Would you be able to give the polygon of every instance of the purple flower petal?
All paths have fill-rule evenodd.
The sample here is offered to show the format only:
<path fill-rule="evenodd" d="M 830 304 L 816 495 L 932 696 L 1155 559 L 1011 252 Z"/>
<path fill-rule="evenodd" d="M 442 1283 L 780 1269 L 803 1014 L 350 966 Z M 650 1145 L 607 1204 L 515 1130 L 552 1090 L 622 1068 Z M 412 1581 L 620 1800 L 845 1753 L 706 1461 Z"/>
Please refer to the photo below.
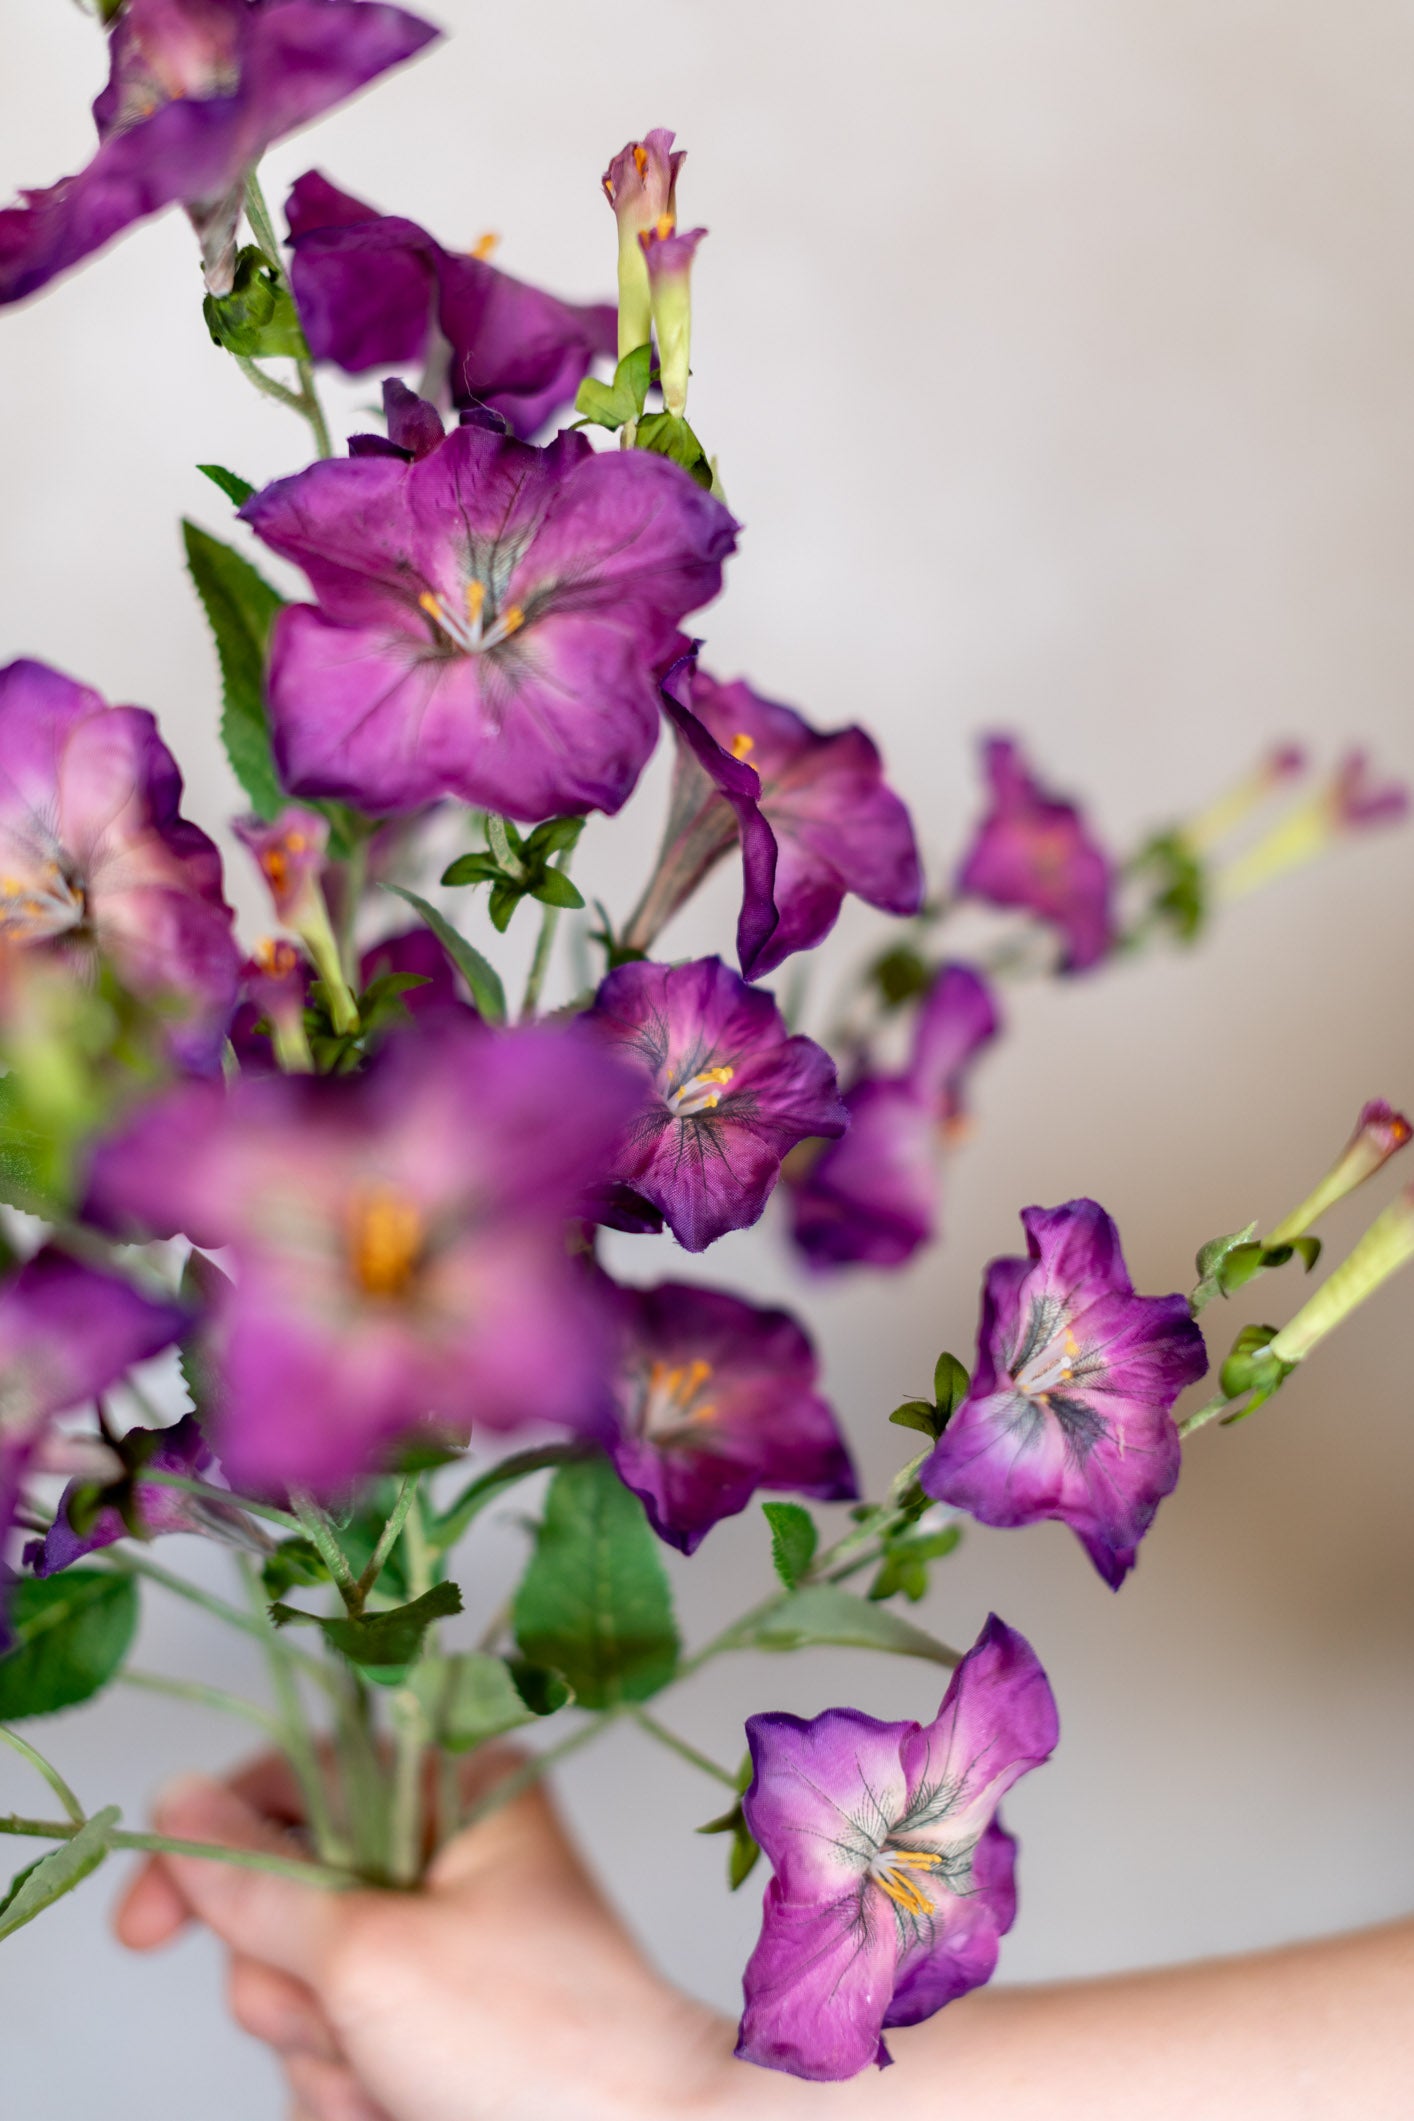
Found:
<path fill-rule="evenodd" d="M 1113 870 L 1109 859 L 1093 840 L 1077 807 L 1050 794 L 1032 777 L 1019 747 L 1009 739 L 991 738 L 983 747 L 992 806 L 958 872 L 958 892 L 1029 912 L 1057 928 L 1066 946 L 1062 969 L 1077 972 L 1099 961 L 1114 946 L 1115 930 L 1111 909 Z"/>

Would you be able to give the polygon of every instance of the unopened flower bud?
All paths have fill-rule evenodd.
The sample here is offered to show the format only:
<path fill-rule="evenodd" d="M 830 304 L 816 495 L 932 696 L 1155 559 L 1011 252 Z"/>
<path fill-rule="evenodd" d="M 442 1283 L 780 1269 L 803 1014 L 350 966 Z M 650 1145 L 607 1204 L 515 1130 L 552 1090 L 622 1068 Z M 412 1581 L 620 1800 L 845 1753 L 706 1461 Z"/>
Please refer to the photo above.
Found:
<path fill-rule="evenodd" d="M 1251 813 L 1279 787 L 1305 773 L 1307 762 L 1305 751 L 1294 743 L 1274 747 L 1250 772 L 1191 819 L 1177 828 L 1177 835 L 1191 854 L 1199 856 L 1211 853 L 1221 841 L 1245 824 Z"/>
<path fill-rule="evenodd" d="M 649 342 L 652 328 L 652 304 L 648 269 L 639 238 L 665 220 L 672 226 L 676 221 L 676 181 L 686 153 L 672 150 L 673 131 L 657 127 L 640 141 L 630 142 L 610 163 L 601 181 L 618 222 L 619 359 Z"/>
<path fill-rule="evenodd" d="M 299 952 L 285 940 L 264 938 L 257 942 L 244 971 L 245 992 L 255 1009 L 269 1022 L 272 1042 L 280 1066 L 285 1073 L 312 1073 L 313 1061 L 304 1022 L 309 968 Z"/>
<path fill-rule="evenodd" d="M 236 821 L 234 833 L 253 855 L 269 889 L 276 917 L 299 936 L 311 956 L 328 993 L 334 1027 L 341 1032 L 352 1031 L 358 1024 L 358 1011 L 346 982 L 322 884 L 322 868 L 328 840 L 328 823 L 319 812 L 291 806 L 269 825 L 254 819 Z"/>
<path fill-rule="evenodd" d="M 1410 792 L 1402 783 L 1373 781 L 1367 755 L 1353 751 L 1341 761 L 1331 778 L 1304 801 L 1297 804 L 1266 837 L 1219 873 L 1216 883 L 1217 895 L 1229 902 L 1322 855 L 1347 834 L 1395 821 L 1407 812 Z"/>
<path fill-rule="evenodd" d="M 1267 1247 L 1288 1243 L 1313 1228 L 1319 1217 L 1376 1172 L 1411 1139 L 1414 1129 L 1408 1119 L 1382 1100 L 1368 1102 L 1361 1112 L 1354 1132 L 1343 1153 L 1310 1195 L 1266 1236 Z"/>
<path fill-rule="evenodd" d="M 680 419 L 685 413 L 688 389 L 691 327 L 691 268 L 696 250 L 707 230 L 678 231 L 670 215 L 666 215 L 638 238 L 649 277 L 653 326 L 657 334 L 661 388 L 666 409 Z"/>
<path fill-rule="evenodd" d="M 1374 1222 L 1343 1261 L 1289 1323 L 1269 1343 L 1268 1351 L 1277 1361 L 1289 1365 L 1298 1363 L 1399 1269 L 1414 1258 L 1414 1187 L 1408 1187 Z"/>

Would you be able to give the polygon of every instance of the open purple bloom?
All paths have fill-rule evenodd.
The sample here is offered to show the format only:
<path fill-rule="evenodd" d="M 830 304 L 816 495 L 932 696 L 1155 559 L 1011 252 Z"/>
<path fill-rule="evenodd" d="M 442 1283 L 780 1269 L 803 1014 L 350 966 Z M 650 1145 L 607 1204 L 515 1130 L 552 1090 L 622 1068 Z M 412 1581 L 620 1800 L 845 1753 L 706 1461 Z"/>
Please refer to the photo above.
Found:
<path fill-rule="evenodd" d="M 614 357 L 617 323 L 613 306 L 569 304 L 492 266 L 479 252 L 451 253 L 413 221 L 382 214 L 310 171 L 297 181 L 286 204 L 293 247 L 291 282 L 312 356 L 355 374 L 382 367 L 424 367 L 440 339 L 453 404 L 483 403 L 502 416 L 516 435 L 529 438 L 569 404 L 596 357 Z"/>
<path fill-rule="evenodd" d="M 659 1537 L 690 1554 L 715 1523 L 742 1510 L 760 1487 L 826 1500 L 854 1499 L 858 1493 L 854 1471 L 832 1409 L 816 1388 L 819 1365 L 803 1329 L 785 1311 L 761 1309 L 723 1291 L 667 1282 L 654 1288 L 622 1290 L 623 1345 L 617 1387 L 620 1429 L 612 1449 L 617 1472 L 640 1498 Z"/>
<path fill-rule="evenodd" d="M 791 1182 L 792 1237 L 814 1269 L 861 1264 L 890 1268 L 902 1265 L 935 1236 L 939 1182 L 939 1144 L 958 1128 L 963 1114 L 963 1085 L 972 1063 L 1001 1027 L 995 1001 L 985 981 L 967 965 L 952 964 L 941 967 L 919 1009 L 909 1066 L 899 1075 L 863 1074 L 844 1095 L 851 1125 L 841 1140 L 825 1145 Z"/>
<path fill-rule="evenodd" d="M 182 1229 L 203 1247 L 227 1246 L 236 1281 L 212 1326 L 221 1402 L 212 1440 L 234 1485 L 277 1490 L 300 1485 L 327 1494 L 376 1465 L 390 1441 L 429 1423 L 456 1433 L 542 1422 L 596 1431 L 606 1421 L 613 1346 L 608 1320 L 566 1250 L 564 1223 L 604 1165 L 633 1098 L 625 1077 L 582 1032 L 533 1029 L 495 1036 L 478 1026 L 447 1023 L 414 1037 L 393 1036 L 358 1078 L 250 1077 L 229 1093 L 201 1084 L 157 1100 L 96 1154 L 90 1207 L 115 1227 L 163 1235 Z"/>
<path fill-rule="evenodd" d="M 210 288 L 229 292 L 244 181 L 270 144 L 308 123 L 426 45 L 438 33 L 428 24 L 380 0 L 126 0 L 110 35 L 110 80 L 93 106 L 100 146 L 84 170 L 46 189 L 23 194 L 23 204 L 0 212 L 0 304 L 20 300 L 102 247 L 126 227 L 178 202 L 186 207 L 202 241 Z"/>
<path fill-rule="evenodd" d="M 181 1306 L 152 1300 L 122 1278 L 87 1267 L 54 1247 L 45 1247 L 0 1287 L 0 1532 L 0 1543 L 12 1520 L 22 1478 L 42 1450 L 51 1421 L 105 1391 L 135 1365 L 159 1353 L 181 1333 L 188 1319 Z"/>
<path fill-rule="evenodd" d="M 992 806 L 958 872 L 957 891 L 1005 907 L 1023 909 L 1057 929 L 1066 947 L 1061 969 L 1077 972 L 1094 964 L 1111 950 L 1116 937 L 1111 905 L 1114 876 L 1112 863 L 1093 839 L 1078 808 L 1046 790 L 1033 778 L 1019 746 L 1007 738 L 991 738 L 984 746 Z"/>
<path fill-rule="evenodd" d="M 233 1503 L 223 1503 L 141 1477 L 143 1468 L 205 1480 L 215 1468 L 215 1457 L 206 1444 L 194 1416 L 188 1415 L 165 1431 L 132 1430 L 121 1440 L 117 1451 L 129 1468 L 129 1511 L 147 1538 L 182 1532 L 215 1538 L 260 1552 L 249 1518 Z M 25 1547 L 24 1562 L 39 1577 L 48 1577 L 129 1536 L 130 1524 L 118 1504 L 103 1502 L 81 1532 L 71 1522 L 69 1510 L 85 1483 L 75 1481 L 66 1489 L 47 1535 Z"/>
<path fill-rule="evenodd" d="M 999 1801 L 1020 1776 L 1049 1758 L 1059 1729 L 1051 1689 L 1030 1645 L 993 1616 L 955 1673 L 933 1723 L 883 1722 L 852 1710 L 834 1709 L 808 1720 L 781 1713 L 752 1716 L 746 1723 L 755 1775 L 743 1803 L 747 1826 L 773 1864 L 760 1939 L 744 1973 L 745 2007 L 737 2053 L 745 2060 L 814 2080 L 835 2081 L 891 2059 L 881 2036 L 887 2027 L 917 2023 L 992 1977 L 1002 1936 L 1015 1918 L 1014 1842 L 994 1821 Z"/>
<path fill-rule="evenodd" d="M 254 496 L 241 513 L 270 547 L 305 568 L 320 607 L 290 606 L 277 618 L 268 684 L 275 749 L 286 785 L 301 794 L 340 797 L 373 814 L 412 809 L 446 794 L 529 822 L 593 808 L 615 811 L 630 793 L 654 745 L 658 723 L 657 669 L 676 652 L 680 618 L 715 596 L 737 531 L 731 516 L 678 466 L 646 451 L 595 454 L 581 434 L 566 434 L 542 451 L 480 424 L 464 426 L 415 462 L 374 456 L 319 464 Z"/>
<path fill-rule="evenodd" d="M 715 957 L 675 966 L 640 961 L 617 968 L 603 981 L 588 1019 L 614 1053 L 632 1067 L 640 1087 L 640 1103 L 612 1162 L 610 1176 L 656 1207 L 687 1251 L 699 1252 L 729 1230 L 745 1227 L 759 1219 L 788 1150 L 802 1138 L 839 1135 L 847 1124 L 829 1054 L 805 1036 L 790 1036 L 771 994 L 750 987 Z"/>
<path fill-rule="evenodd" d="M 927 1493 L 997 1527 L 1057 1518 L 1073 1528 L 1105 1582 L 1117 1589 L 1133 1565 L 1138 1544 L 1179 1477 L 1181 1445 L 1171 1410 L 1179 1394 L 1208 1368 L 1204 1342 L 1184 1296 L 1142 1297 L 1135 1295 L 1114 1222 L 1095 1202 L 1081 1198 L 1054 1209 L 1023 1209 L 1029 1256 L 994 1260 L 987 1270 L 972 1387 L 918 1475 Z"/>
<path fill-rule="evenodd" d="M 723 685 L 684 661 L 670 675 L 662 697 L 678 742 L 668 823 L 655 877 L 630 926 L 628 940 L 644 948 L 740 838 L 745 888 L 737 932 L 738 957 L 744 977 L 763 977 L 795 952 L 815 947 L 833 927 L 846 892 L 896 916 L 912 915 L 922 902 L 923 877 L 906 807 L 884 782 L 878 750 L 862 728 L 820 734 L 792 709 L 762 698 L 741 681 Z"/>
<path fill-rule="evenodd" d="M 135 707 L 108 707 L 96 693 L 40 662 L 20 660 L 0 671 L 0 944 L 40 948 L 80 961 L 96 951 L 110 961 L 124 986 L 171 1017 L 170 1044 L 179 1061 L 198 1069 L 215 1065 L 235 1001 L 239 958 L 232 934 L 233 914 L 222 898 L 221 858 L 207 835 L 180 814 L 182 780 L 149 712 Z"/>

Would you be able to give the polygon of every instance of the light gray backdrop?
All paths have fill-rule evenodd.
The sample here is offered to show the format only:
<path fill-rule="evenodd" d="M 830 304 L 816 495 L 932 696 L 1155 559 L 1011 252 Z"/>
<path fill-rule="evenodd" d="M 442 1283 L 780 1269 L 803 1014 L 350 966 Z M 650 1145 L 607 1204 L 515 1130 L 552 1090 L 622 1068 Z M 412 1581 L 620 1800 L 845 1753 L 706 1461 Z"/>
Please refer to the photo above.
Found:
<path fill-rule="evenodd" d="M 271 193 L 308 165 L 463 244 L 497 229 L 505 266 L 582 297 L 609 290 L 614 241 L 597 176 L 624 138 L 667 122 L 691 150 L 681 205 L 713 231 L 700 259 L 694 414 L 747 528 L 725 603 L 707 619 L 712 658 L 832 724 L 860 717 L 878 732 L 936 858 L 954 854 L 976 798 L 971 745 L 979 728 L 1015 727 L 1119 843 L 1198 802 L 1274 736 L 1306 739 L 1324 756 L 1359 739 L 1411 774 L 1414 309 L 1410 289 L 1414 18 L 1394 0 L 882 0 L 661 0 L 650 10 L 440 0 L 451 44 L 271 160 Z M 1024 1840 L 1022 1917 L 1003 1961 L 1008 1979 L 1097 1969 L 1272 1940 L 1406 1910 L 1414 1855 L 1407 1763 L 1414 1740 L 1409 1286 L 1391 1291 L 1257 1421 L 1203 1437 L 1123 1596 L 1111 1598 L 1062 1529 L 973 1534 L 941 1574 L 926 1618 L 961 1642 L 994 1604 L 1036 1641 L 1064 1708 L 1061 1753 L 1009 1806 Z M 805 1288 L 769 1229 L 720 1245 L 710 1270 L 806 1307 L 865 1461 L 886 1475 L 901 1441 L 881 1420 L 946 1343 L 968 1352 L 982 1263 L 1017 1241 L 1016 1208 L 1093 1192 L 1118 1216 L 1141 1288 L 1183 1286 L 1196 1242 L 1295 1200 L 1370 1093 L 1409 1099 L 1412 838 L 1369 842 L 1228 917 L 1201 951 L 1015 997 L 1009 1039 L 979 1081 L 977 1132 L 950 1175 L 947 1246 L 902 1278 Z M 223 527 L 225 506 L 191 467 L 214 456 L 257 480 L 295 465 L 301 437 L 206 341 L 188 231 L 171 216 L 0 325 L 0 642 L 153 706 L 186 765 L 193 814 L 219 830 L 237 801 L 215 743 L 212 657 L 179 563 L 178 514 Z M 73 2114 L 98 2097 L 115 2121 L 256 2120 L 279 2110 L 272 2072 L 221 2016 L 214 1955 L 198 1944 L 138 1965 L 105 1940 L 106 1877 L 2 1952 L 6 2109 Z M 639 1930 L 682 1981 L 729 2006 L 753 1928 L 758 1885 L 726 1898 L 719 1845 L 692 1837 L 716 1799 L 688 1770 L 624 1737 L 575 1764 L 564 1793 Z M 48 182 L 86 155 L 100 40 L 63 0 L 5 0 L 0 188 Z M 938 1690 L 924 1667 L 827 1655 L 719 1667 L 673 1709 L 687 1733 L 729 1756 L 750 1710 L 848 1700 L 883 1714 L 931 1713 Z M 47 1734 L 86 1798 L 141 1810 L 168 1765 L 229 1758 L 231 1740 L 187 1711 L 126 1695 Z M 690 1625 L 764 1573 L 760 1519 L 721 1528 L 681 1584 Z M 242 1654 L 153 1601 L 142 1658 L 255 1686 Z M 596 831 L 598 876 L 621 909 L 657 828 L 657 778 L 615 846 Z M 466 1576 L 476 1606 L 520 1535 L 511 1521 Z M 0 1766 L 0 1805 L 32 1801 L 19 1765 Z M 1363 1204 L 1332 1219 L 1336 1244 L 1359 1230 Z"/>

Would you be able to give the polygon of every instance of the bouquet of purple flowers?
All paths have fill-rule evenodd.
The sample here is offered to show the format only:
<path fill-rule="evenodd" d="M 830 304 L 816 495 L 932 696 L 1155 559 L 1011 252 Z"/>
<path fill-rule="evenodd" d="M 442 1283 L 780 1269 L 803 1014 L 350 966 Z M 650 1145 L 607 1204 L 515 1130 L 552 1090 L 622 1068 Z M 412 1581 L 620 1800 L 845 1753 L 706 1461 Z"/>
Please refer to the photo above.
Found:
<path fill-rule="evenodd" d="M 144 216 L 180 204 L 199 239 L 208 331 L 260 392 L 305 423 L 314 458 L 260 491 L 218 462 L 201 466 L 236 513 L 224 536 L 187 522 L 186 555 L 219 662 L 221 737 L 249 809 L 231 828 L 267 887 L 274 936 L 239 945 L 216 845 L 182 813 L 182 777 L 152 718 L 35 659 L 0 668 L 0 1737 L 51 1785 L 59 1817 L 0 1816 L 0 1831 L 51 1844 L 0 1897 L 0 1939 L 74 1888 L 115 1849 L 174 1846 L 84 1807 L 29 1733 L 124 1675 L 141 1593 L 186 1596 L 264 1645 L 273 1706 L 142 1675 L 274 1729 L 304 1796 L 305 1846 L 262 1860 L 324 1885 L 413 1890 L 443 1843 L 611 1724 L 629 1721 L 715 1779 L 733 1889 L 769 1859 L 761 1935 L 746 1969 L 740 2055 L 812 2079 L 840 2079 L 888 2058 L 885 2037 L 988 1980 L 1015 1912 L 1015 1849 L 998 1807 L 1057 1742 L 1057 1710 L 1037 1652 L 995 1616 L 964 1653 L 910 1615 L 966 1526 L 1063 1521 L 1118 1590 L 1198 1428 L 1250 1414 L 1414 1249 L 1414 1193 L 1400 1195 L 1284 1325 L 1246 1326 L 1183 1419 L 1176 1402 L 1210 1370 L 1199 1314 L 1268 1272 L 1318 1262 L 1317 1220 L 1410 1140 L 1409 1122 L 1373 1101 L 1329 1172 L 1288 1216 L 1204 1243 L 1187 1293 L 1137 1294 L 1112 1217 L 1090 1198 L 1021 1209 L 1025 1248 L 987 1268 L 975 1355 L 939 1354 L 931 1392 L 889 1409 L 905 1460 L 885 1495 L 865 1496 L 806 1330 L 791 1314 L 695 1277 L 649 1280 L 670 1242 L 695 1255 L 771 1211 L 812 1277 L 898 1268 L 937 1238 L 942 1167 L 964 1128 L 970 1075 L 1002 1032 L 1008 981 L 1095 974 L 1150 946 L 1193 943 L 1218 909 L 1407 805 L 1352 752 L 1323 777 L 1281 748 L 1206 808 L 1118 858 L 1007 736 L 985 742 L 983 815 L 931 877 L 875 743 L 712 673 L 696 629 L 740 540 L 720 469 L 688 420 L 695 229 L 678 222 L 683 153 L 658 129 L 614 155 L 601 181 L 617 227 L 617 303 L 571 305 L 308 172 L 291 189 L 283 242 L 257 176 L 263 150 L 431 43 L 432 27 L 381 0 L 95 0 L 112 52 L 89 165 L 0 214 L 0 303 L 30 296 Z M 868 1647 L 949 1673 L 930 1721 L 762 1713 L 714 1760 L 663 1721 L 662 1697 L 718 1655 Z M 772 1589 L 691 1649 L 681 1639 L 660 1545 L 688 1554 L 760 1495 Z M 673 756 L 662 838 L 631 910 L 590 899 L 571 873 L 587 816 L 620 812 L 661 740 Z M 457 1555 L 493 1505 L 539 1494 L 521 1574 L 463 1631 Z M 850 895 L 896 924 L 823 1011 L 803 974 Z M 674 959 L 672 925 L 713 871 L 740 860 L 740 906 L 728 954 Z M 336 450 L 319 389 L 324 368 L 381 379 L 382 421 Z M 156 1541 L 180 1532 L 230 1549 L 229 1601 L 152 1558 Z M 470 1805 L 461 1760 L 512 1730 L 546 1737 Z"/>

